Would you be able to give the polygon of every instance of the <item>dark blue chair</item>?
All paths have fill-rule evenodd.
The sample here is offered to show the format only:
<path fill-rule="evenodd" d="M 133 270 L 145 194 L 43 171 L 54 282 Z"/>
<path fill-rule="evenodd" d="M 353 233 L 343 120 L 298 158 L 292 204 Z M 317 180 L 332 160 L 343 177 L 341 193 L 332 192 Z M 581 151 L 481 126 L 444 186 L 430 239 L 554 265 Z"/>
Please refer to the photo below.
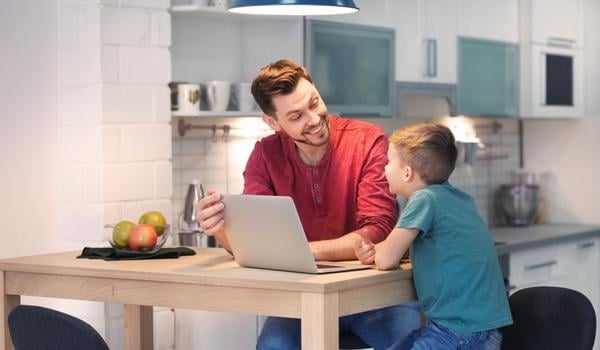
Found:
<path fill-rule="evenodd" d="M 556 287 L 533 287 L 520 290 L 510 296 L 509 301 L 514 323 L 515 324 L 502 328 L 503 336 L 502 350 L 592 350 L 596 331 L 596 318 L 594 309 L 590 301 L 582 294 L 571 289 Z"/>
<path fill-rule="evenodd" d="M 83 321 L 67 314 L 50 309 L 36 306 L 26 305 L 17 305 L 10 313 L 8 317 L 8 322 L 10 334 L 15 350 L 108 350 L 109 348 L 101 336 L 97 333 L 95 329 Z"/>
<path fill-rule="evenodd" d="M 372 348 L 361 339 L 361 338 L 350 332 L 340 334 L 339 340 L 339 344 L 340 350 L 366 349 Z"/>

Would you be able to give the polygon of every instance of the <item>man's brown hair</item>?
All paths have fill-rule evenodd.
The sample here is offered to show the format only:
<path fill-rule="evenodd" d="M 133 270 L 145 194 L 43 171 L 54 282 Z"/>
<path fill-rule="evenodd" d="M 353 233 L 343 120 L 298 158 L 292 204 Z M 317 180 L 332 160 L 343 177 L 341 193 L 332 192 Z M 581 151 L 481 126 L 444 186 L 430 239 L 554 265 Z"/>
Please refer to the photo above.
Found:
<path fill-rule="evenodd" d="M 312 83 L 312 79 L 305 68 L 290 60 L 280 60 L 262 67 L 252 84 L 251 91 L 256 102 L 265 114 L 275 117 L 275 108 L 272 100 L 273 96 L 282 94 L 287 95 L 294 91 L 299 81 L 303 78 Z"/>
<path fill-rule="evenodd" d="M 401 128 L 395 131 L 389 139 L 390 147 L 396 147 L 400 152 L 402 160 L 415 171 L 419 174 L 422 180 L 428 184 L 440 184 L 447 181 L 454 169 L 457 156 L 457 150 L 454 137 L 451 131 L 448 127 L 439 124 L 429 123 L 422 123 Z"/>

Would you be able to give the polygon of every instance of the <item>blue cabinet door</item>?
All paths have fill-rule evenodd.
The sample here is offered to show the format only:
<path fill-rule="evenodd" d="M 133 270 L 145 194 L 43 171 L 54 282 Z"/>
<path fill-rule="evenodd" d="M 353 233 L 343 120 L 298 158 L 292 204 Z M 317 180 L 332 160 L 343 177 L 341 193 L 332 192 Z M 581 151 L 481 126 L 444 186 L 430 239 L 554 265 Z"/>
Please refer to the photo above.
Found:
<path fill-rule="evenodd" d="M 518 115 L 518 45 L 498 42 L 467 38 L 459 38 L 458 77 L 458 110 L 459 114 L 471 116 L 496 116 L 509 117 Z"/>

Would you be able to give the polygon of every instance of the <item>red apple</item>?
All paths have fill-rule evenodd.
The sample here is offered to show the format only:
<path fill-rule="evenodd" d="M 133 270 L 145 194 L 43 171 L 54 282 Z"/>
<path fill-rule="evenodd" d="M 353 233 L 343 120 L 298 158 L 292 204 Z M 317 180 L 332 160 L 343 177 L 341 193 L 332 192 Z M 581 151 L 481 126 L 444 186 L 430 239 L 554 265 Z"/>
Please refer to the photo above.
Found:
<path fill-rule="evenodd" d="M 145 252 L 154 248 L 156 244 L 158 236 L 153 226 L 146 224 L 139 224 L 134 226 L 129 235 L 128 242 L 129 248 L 136 251 L 140 250 Z"/>

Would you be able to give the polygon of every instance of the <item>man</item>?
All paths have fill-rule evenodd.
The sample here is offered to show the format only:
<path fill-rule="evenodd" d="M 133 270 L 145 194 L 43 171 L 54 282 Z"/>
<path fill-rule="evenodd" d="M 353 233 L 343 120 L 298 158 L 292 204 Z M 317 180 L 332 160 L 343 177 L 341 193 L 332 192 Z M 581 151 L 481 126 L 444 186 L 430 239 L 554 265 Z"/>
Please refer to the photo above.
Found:
<path fill-rule="evenodd" d="M 383 241 L 397 222 L 397 206 L 394 196 L 388 192 L 383 168 L 387 162 L 387 140 L 381 128 L 361 121 L 344 119 L 327 113 L 327 109 L 305 68 L 289 60 L 281 60 L 262 68 L 252 85 L 252 94 L 263 112 L 263 119 L 276 133 L 257 142 L 244 171 L 244 194 L 285 195 L 293 198 L 315 260 L 355 260 L 353 243 L 363 235 L 374 242 Z M 341 317 L 339 331 L 352 331 L 376 349 L 387 348 L 397 339 L 420 327 L 420 311 L 415 301 L 407 304 Z M 280 317 L 268 317 L 258 340 L 257 349 L 300 349 L 300 320 Z M 215 236 L 221 245 L 230 252 L 222 212 L 224 207 L 219 193 L 211 191 L 198 204 L 200 225 L 206 234 Z"/>

